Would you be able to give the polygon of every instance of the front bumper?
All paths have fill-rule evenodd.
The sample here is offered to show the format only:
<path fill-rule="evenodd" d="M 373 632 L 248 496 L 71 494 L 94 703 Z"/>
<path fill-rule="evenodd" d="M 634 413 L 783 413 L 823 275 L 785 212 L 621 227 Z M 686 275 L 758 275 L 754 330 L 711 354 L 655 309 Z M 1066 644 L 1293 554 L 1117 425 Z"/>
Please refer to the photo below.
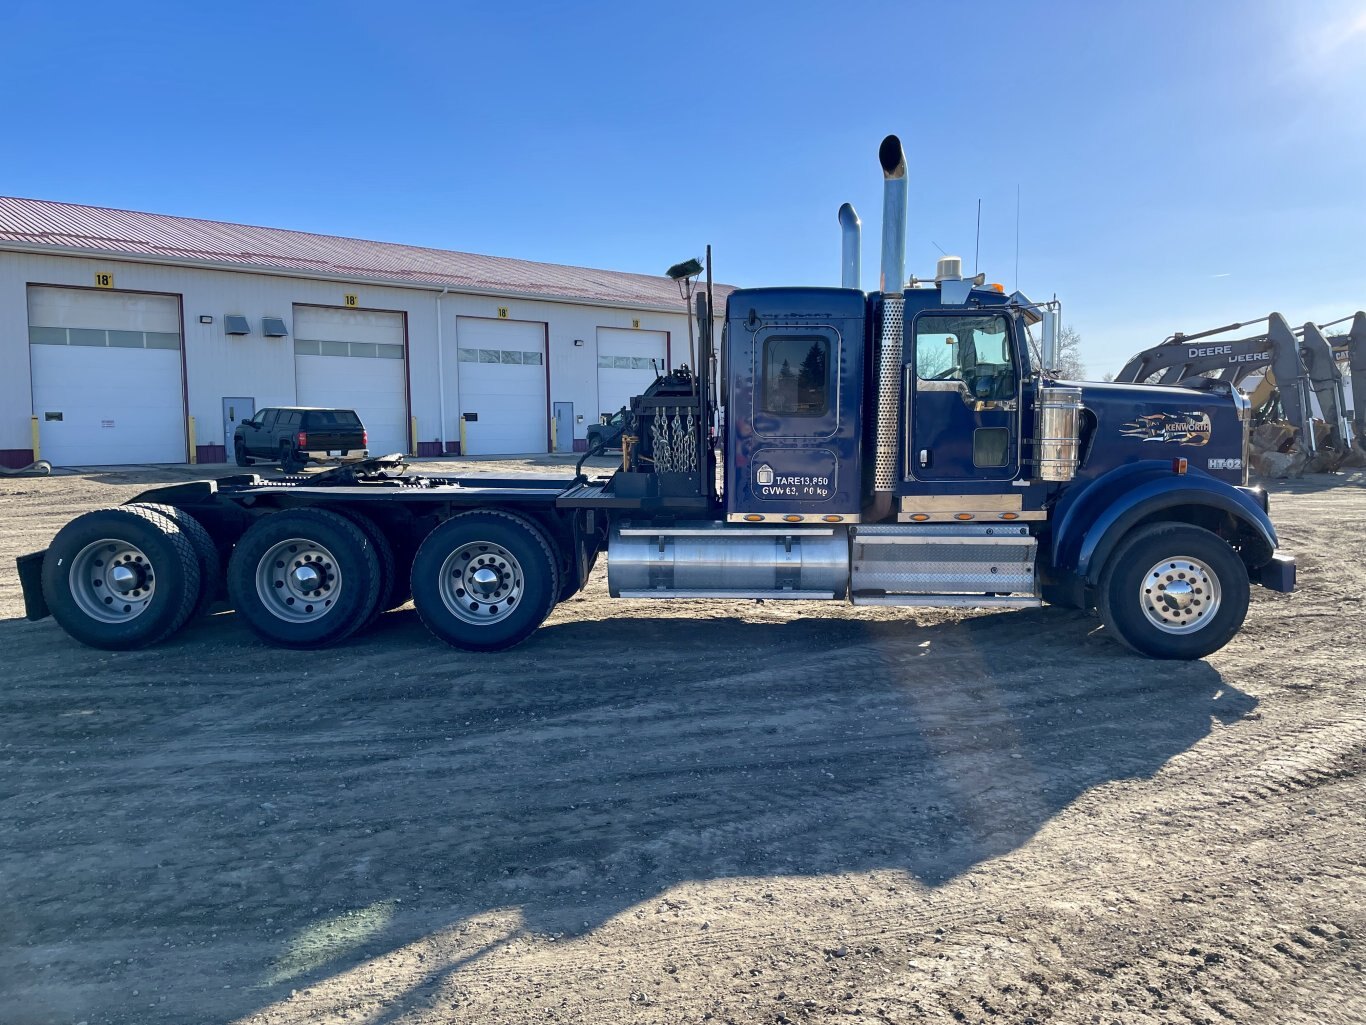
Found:
<path fill-rule="evenodd" d="M 1277 553 L 1270 561 L 1257 570 L 1255 581 L 1267 589 L 1283 593 L 1294 592 L 1297 580 L 1297 567 L 1293 556 Z"/>

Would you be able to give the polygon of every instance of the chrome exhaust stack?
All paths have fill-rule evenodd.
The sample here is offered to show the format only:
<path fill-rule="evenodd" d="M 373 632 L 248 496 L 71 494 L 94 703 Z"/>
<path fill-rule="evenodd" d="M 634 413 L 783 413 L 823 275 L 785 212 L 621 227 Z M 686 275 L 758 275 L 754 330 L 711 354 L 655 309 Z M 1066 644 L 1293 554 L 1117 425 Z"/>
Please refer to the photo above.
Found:
<path fill-rule="evenodd" d="M 880 292 L 893 292 L 899 297 L 905 282 L 905 250 L 907 195 L 908 188 L 905 157 L 901 142 L 896 135 L 888 135 L 879 147 L 879 158 L 884 174 L 884 207 L 883 212 Z"/>
<path fill-rule="evenodd" d="M 873 488 L 875 494 L 893 492 L 897 480 L 896 456 L 900 417 L 903 317 L 903 290 L 905 283 L 905 251 L 907 196 L 908 187 L 904 152 L 898 136 L 888 135 L 879 147 L 879 159 L 884 175 L 884 198 L 880 285 L 883 298 L 878 364 L 878 381 Z"/>
<path fill-rule="evenodd" d="M 845 202 L 839 209 L 838 214 L 842 237 L 841 276 L 841 286 L 847 288 L 861 288 L 861 222 L 853 206 Z"/>

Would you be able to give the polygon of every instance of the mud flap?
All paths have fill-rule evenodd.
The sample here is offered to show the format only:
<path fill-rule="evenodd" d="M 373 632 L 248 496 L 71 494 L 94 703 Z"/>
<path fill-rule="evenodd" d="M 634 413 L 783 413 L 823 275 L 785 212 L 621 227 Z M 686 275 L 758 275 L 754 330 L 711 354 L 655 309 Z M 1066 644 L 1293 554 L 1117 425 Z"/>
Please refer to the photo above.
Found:
<path fill-rule="evenodd" d="M 44 559 L 47 553 L 46 550 L 18 557 L 16 561 L 24 598 L 26 619 L 36 621 L 47 617 L 50 613 L 42 592 L 41 578 Z"/>

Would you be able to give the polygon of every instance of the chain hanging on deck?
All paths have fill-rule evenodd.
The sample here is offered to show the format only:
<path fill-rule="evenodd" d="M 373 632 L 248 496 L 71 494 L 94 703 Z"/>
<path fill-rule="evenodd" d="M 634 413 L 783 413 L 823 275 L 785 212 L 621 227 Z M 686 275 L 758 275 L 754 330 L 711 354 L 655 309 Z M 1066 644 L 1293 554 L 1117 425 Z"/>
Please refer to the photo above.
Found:
<path fill-rule="evenodd" d="M 698 465 L 696 438 L 696 422 L 691 405 L 687 410 L 685 433 L 681 439 L 682 449 L 680 454 L 681 470 L 689 473 L 697 471 Z"/>
<path fill-rule="evenodd" d="M 683 472 L 685 468 L 683 460 L 683 442 L 682 425 L 680 419 L 680 408 L 674 407 L 670 424 L 671 430 L 672 455 L 671 459 L 672 469 L 676 472 Z"/>
<path fill-rule="evenodd" d="M 661 407 L 651 418 L 651 445 L 655 472 L 670 472 L 672 468 L 672 450 L 669 442 L 668 431 L 668 424 L 665 410 Z"/>

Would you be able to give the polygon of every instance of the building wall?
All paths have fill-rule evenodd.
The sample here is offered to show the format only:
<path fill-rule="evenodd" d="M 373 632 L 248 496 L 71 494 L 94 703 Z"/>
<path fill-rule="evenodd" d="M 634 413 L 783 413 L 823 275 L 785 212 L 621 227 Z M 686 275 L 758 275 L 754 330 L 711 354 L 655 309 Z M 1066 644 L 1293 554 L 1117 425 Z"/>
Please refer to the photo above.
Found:
<path fill-rule="evenodd" d="M 417 418 L 420 455 L 453 452 L 459 437 L 459 362 L 456 354 L 458 317 L 498 318 L 503 307 L 506 318 L 548 324 L 549 403 L 571 401 L 576 415 L 575 438 L 581 441 L 598 414 L 596 337 L 598 326 L 669 332 L 672 363 L 687 362 L 688 319 L 681 308 L 678 313 L 450 293 L 439 298 L 436 290 L 299 278 L 262 273 L 145 264 L 93 257 L 0 252 L 0 459 L 13 466 L 31 459 L 32 398 L 28 335 L 27 286 L 31 284 L 92 287 L 97 273 L 113 273 L 115 289 L 181 295 L 184 325 L 183 344 L 189 414 L 195 417 L 195 446 L 204 461 L 226 457 L 221 400 L 223 396 L 253 396 L 257 407 L 295 403 L 293 305 L 299 303 L 342 307 L 345 294 L 356 294 L 358 308 L 401 311 L 407 314 L 410 414 Z M 224 314 L 245 314 L 254 333 L 243 338 L 225 335 Z M 287 338 L 263 338 L 261 317 L 281 316 L 291 331 Z M 213 316 L 212 324 L 200 324 L 200 315 Z M 438 308 L 442 351 L 438 357 Z"/>

